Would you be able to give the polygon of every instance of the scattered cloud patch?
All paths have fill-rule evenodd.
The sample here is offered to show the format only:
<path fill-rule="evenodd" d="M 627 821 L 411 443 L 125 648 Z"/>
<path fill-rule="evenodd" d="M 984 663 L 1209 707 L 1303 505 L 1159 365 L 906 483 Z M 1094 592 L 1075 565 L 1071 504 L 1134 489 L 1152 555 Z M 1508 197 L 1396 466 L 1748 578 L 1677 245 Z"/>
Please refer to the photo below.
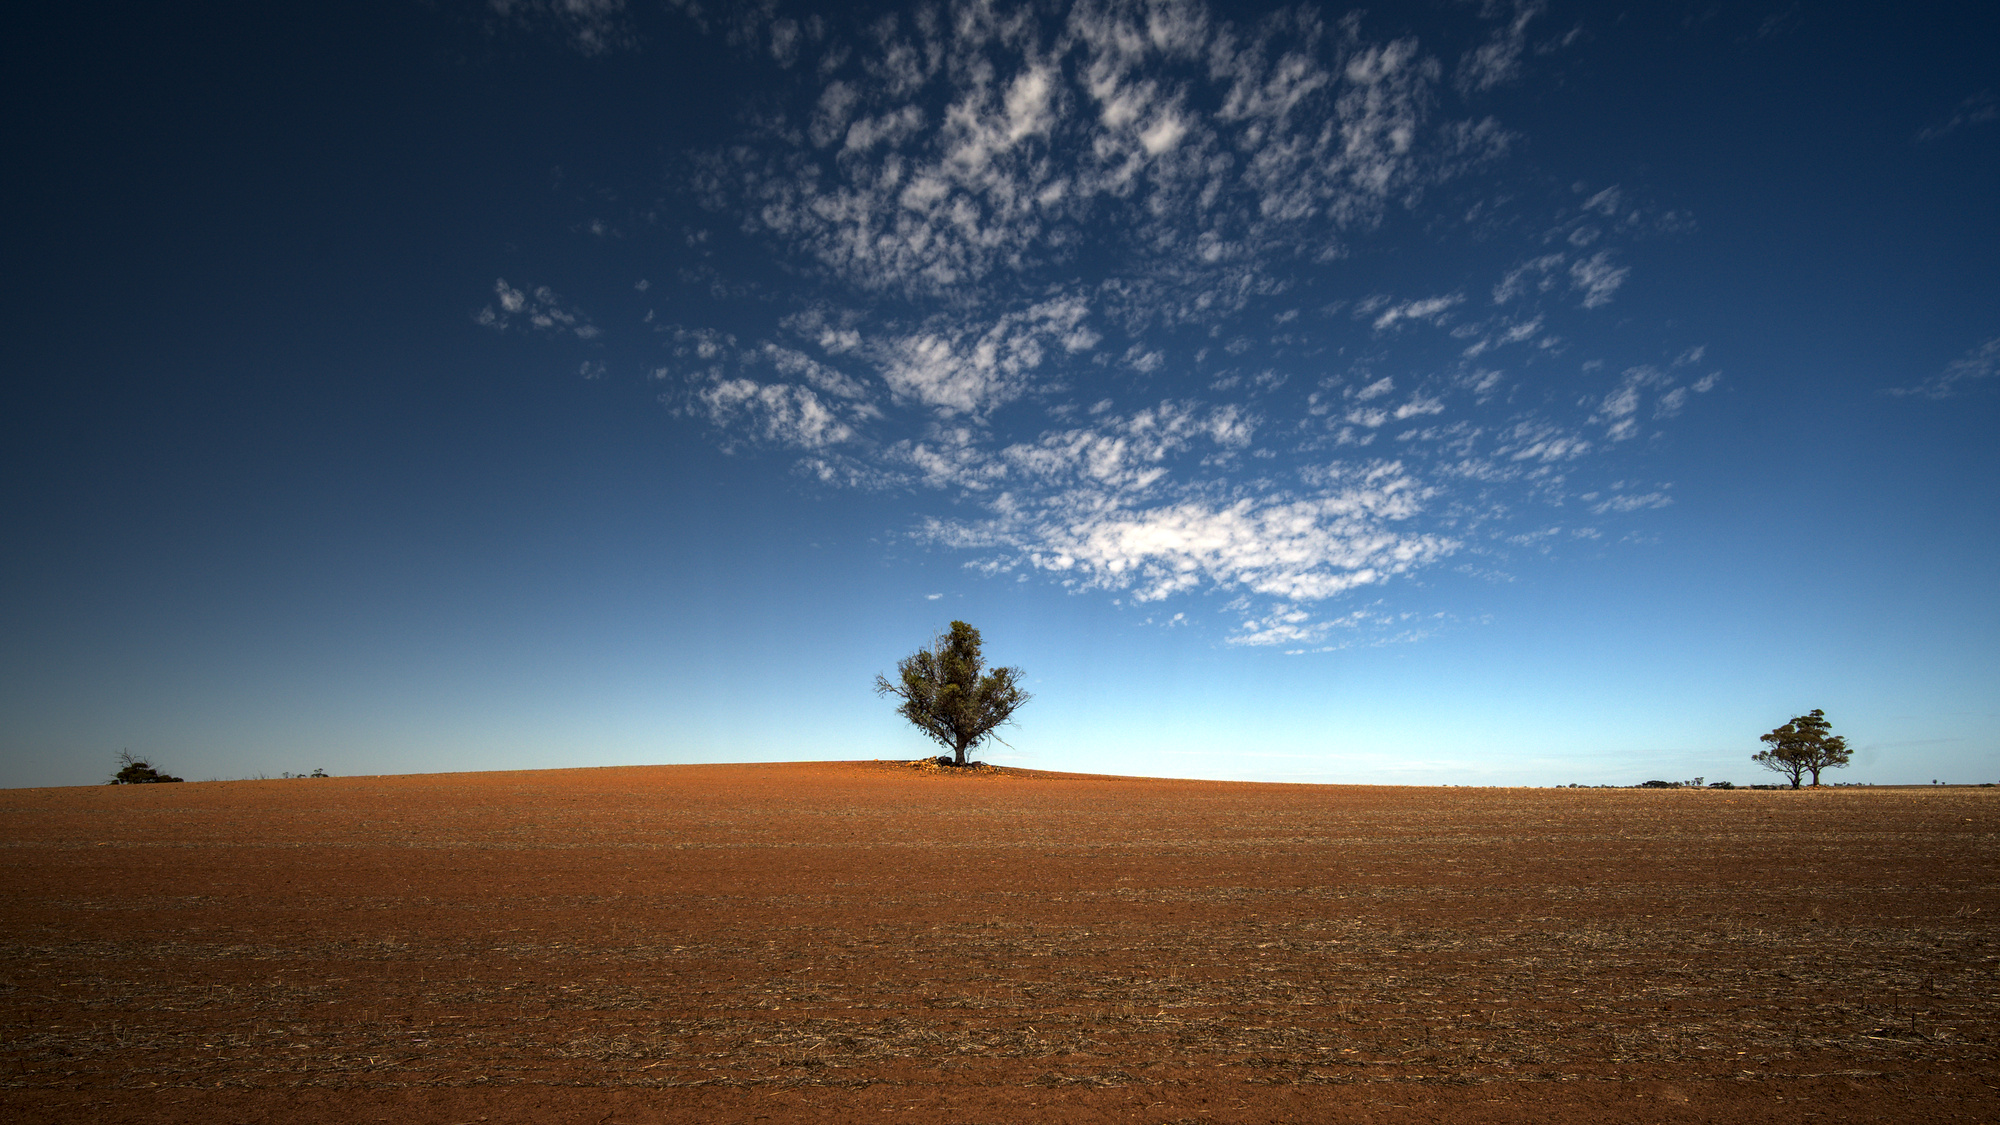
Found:
<path fill-rule="evenodd" d="M 1963 128 L 1987 124 L 2000 118 L 2000 104 L 1991 90 L 1982 90 L 1963 100 L 1946 119 L 1918 131 L 1915 140 L 1920 143 L 1939 140 Z"/>
<path fill-rule="evenodd" d="M 1619 491 L 1607 496 L 1591 493 L 1580 497 L 1588 503 L 1593 514 L 1622 513 L 1665 507 L 1673 503 L 1671 497 L 1663 489 L 1641 493 L 1635 493 Z"/>
<path fill-rule="evenodd" d="M 1002 315 L 988 325 L 967 325 L 962 318 L 942 317 L 924 329 L 884 341 L 873 349 L 882 378 L 894 396 L 930 408 L 942 416 L 963 415 L 980 416 L 1026 393 L 1052 353 L 1089 351 L 1099 337 L 1082 326 L 1087 309 L 1080 299 L 1068 298 L 1040 303 L 1020 313 Z"/>
<path fill-rule="evenodd" d="M 1995 336 L 1976 346 L 1965 355 L 1953 361 L 1937 374 L 1913 386 L 1889 388 L 1887 394 L 1942 399 L 1953 397 L 2000 374 L 2000 336 Z"/>
<path fill-rule="evenodd" d="M 1599 251 L 1587 259 L 1578 259 L 1569 265 L 1569 274 L 1573 288 L 1581 293 L 1583 308 L 1596 308 L 1608 303 L 1629 275 L 1629 268 L 1613 265 L 1610 251 Z"/>
<path fill-rule="evenodd" d="M 1546 6 L 1538 0 L 1527 2 L 1516 1 L 1509 19 L 1484 42 L 1461 58 L 1454 80 L 1461 93 L 1468 95 L 1516 80 L 1521 75 L 1527 28 L 1532 21 L 1544 12 Z"/>
<path fill-rule="evenodd" d="M 717 208 L 741 212 L 753 228 L 791 242 L 833 276 L 866 291 L 938 297 L 995 279 L 1072 264 L 1096 231 L 1121 231 L 1124 244 L 1159 255 L 1150 283 L 1177 291 L 1187 314 L 1259 284 L 1250 264 L 1267 253 L 1338 255 L 1345 234 L 1505 151 L 1504 132 L 1488 120 L 1438 120 L 1434 102 L 1442 68 L 1411 39 L 1368 42 L 1353 19 L 1330 24 L 1310 9 L 1291 9 L 1246 26 L 1220 21 L 1200 4 L 1078 4 L 1060 19 L 1040 19 L 1029 9 L 965 5 L 950 20 L 883 20 L 863 42 L 829 46 L 816 72 L 824 77 L 798 115 L 768 117 L 754 142 L 717 154 L 705 167 L 705 183 Z"/>
<path fill-rule="evenodd" d="M 1194 0 L 1090 0 L 1061 9 L 980 1 L 893 10 L 861 23 L 783 17 L 766 4 L 716 12 L 673 0 L 698 30 L 730 43 L 760 90 L 739 104 L 739 136 L 688 159 L 683 189 L 704 214 L 674 235 L 675 266 L 619 294 L 644 303 L 645 362 L 670 408 L 707 426 L 721 446 L 781 451 L 821 486 L 908 495 L 917 540 L 967 557 L 976 572 L 1106 594 L 1124 606 L 1215 596 L 1231 643 L 1305 650 L 1430 628 L 1401 612 L 1353 607 L 1454 557 L 1596 540 L 1616 518 L 1667 502 L 1666 484 L 1640 489 L 1602 483 L 1718 380 L 1698 347 L 1625 356 L 1606 343 L 1609 306 L 1634 274 L 1629 243 L 1687 226 L 1641 201 L 1641 189 L 1508 173 L 1517 135 L 1476 106 L 1486 91 L 1531 79 L 1538 58 L 1567 42 L 1532 43 L 1541 0 L 1458 7 L 1456 39 L 1370 35 L 1366 18 L 1295 6 L 1244 21 Z M 498 282 L 480 324 L 593 340 L 599 329 L 555 293 Z M 1447 268 L 1394 250 L 1413 228 L 1469 248 Z M 1584 336 L 1601 360 L 1561 359 Z M 727 243 L 756 262 L 732 277 Z"/>
<path fill-rule="evenodd" d="M 557 30 L 573 49 L 586 56 L 601 55 L 615 50 L 635 48 L 638 44 L 637 35 L 628 17 L 624 0 L 488 0 L 488 9 L 504 23 L 528 27 L 551 27 Z"/>
<path fill-rule="evenodd" d="M 698 399 L 711 422 L 724 429 L 743 430 L 768 443 L 805 450 L 816 450 L 853 439 L 855 433 L 809 389 L 791 384 L 759 384 L 743 377 L 713 382 L 699 392 Z"/>
<path fill-rule="evenodd" d="M 1558 253 L 1538 256 L 1509 270 L 1492 289 L 1493 304 L 1505 304 L 1532 293 L 1546 293 L 1557 285 L 1556 270 L 1566 262 L 1565 254 Z"/>
<path fill-rule="evenodd" d="M 548 334 L 571 334 L 582 340 L 595 340 L 601 333 L 585 314 L 564 304 L 557 294 L 548 287 L 515 288 L 502 279 L 496 279 L 494 288 L 495 300 L 473 315 L 475 323 L 500 331 L 516 328 Z"/>
<path fill-rule="evenodd" d="M 1052 574 L 1073 588 L 1126 591 L 1136 602 L 1149 602 L 1209 587 L 1247 592 L 1292 601 L 1320 601 L 1357 587 L 1380 583 L 1453 553 L 1460 545 L 1450 538 L 1400 526 L 1421 510 L 1423 488 L 1396 462 L 1356 467 L 1332 466 L 1314 475 L 1310 490 L 1226 498 L 1170 494 L 1157 502 L 1105 488 L 1077 488 L 1038 498 L 1005 495 L 991 519 L 974 522 L 933 522 L 928 537 L 957 548 L 1000 550 L 981 564 L 988 570 L 1027 568 Z"/>
<path fill-rule="evenodd" d="M 1373 320 L 1373 327 L 1377 332 L 1388 330 L 1405 321 L 1425 322 L 1435 325 L 1442 324 L 1448 312 L 1463 301 L 1463 295 L 1453 294 L 1391 305 L 1378 313 Z"/>

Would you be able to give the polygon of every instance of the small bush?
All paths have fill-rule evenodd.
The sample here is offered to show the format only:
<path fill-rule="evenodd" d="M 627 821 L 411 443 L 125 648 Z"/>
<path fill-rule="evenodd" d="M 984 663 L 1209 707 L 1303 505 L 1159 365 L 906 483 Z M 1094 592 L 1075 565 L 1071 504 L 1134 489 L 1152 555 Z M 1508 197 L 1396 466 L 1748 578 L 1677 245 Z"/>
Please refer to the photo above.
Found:
<path fill-rule="evenodd" d="M 157 769 L 144 760 L 135 758 L 127 751 L 122 751 L 118 758 L 119 768 L 107 784 L 181 783 L 183 778 L 171 776 Z"/>

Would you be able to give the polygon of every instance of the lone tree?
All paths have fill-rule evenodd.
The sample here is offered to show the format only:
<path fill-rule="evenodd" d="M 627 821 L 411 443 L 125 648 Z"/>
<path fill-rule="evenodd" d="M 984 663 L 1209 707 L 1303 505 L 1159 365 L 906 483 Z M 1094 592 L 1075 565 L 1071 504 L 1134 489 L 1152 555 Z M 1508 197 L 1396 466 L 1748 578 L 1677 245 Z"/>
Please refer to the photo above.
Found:
<path fill-rule="evenodd" d="M 1013 667 L 999 667 L 983 674 L 980 631 L 962 621 L 952 621 L 948 633 L 937 636 L 930 648 L 917 651 L 899 663 L 895 682 L 878 674 L 875 686 L 879 695 L 892 695 L 903 701 L 898 711 L 924 733 L 953 752 L 955 766 L 966 766 L 966 752 L 1012 718 L 1013 712 L 1032 697 L 1017 686 L 1023 671 Z"/>
<path fill-rule="evenodd" d="M 1786 777 L 1793 789 L 1799 789 L 1804 775 L 1811 774 L 1811 787 L 1820 787 L 1820 772 L 1825 769 L 1846 767 L 1850 756 L 1843 736 L 1830 735 L 1830 724 L 1820 709 L 1814 709 L 1809 715 L 1796 717 L 1786 724 L 1760 737 L 1770 748 L 1753 755 L 1753 761 Z"/>
<path fill-rule="evenodd" d="M 158 770 L 144 760 L 135 758 L 127 751 L 122 751 L 118 758 L 119 770 L 107 784 L 183 783 L 183 778 L 168 775 Z"/>

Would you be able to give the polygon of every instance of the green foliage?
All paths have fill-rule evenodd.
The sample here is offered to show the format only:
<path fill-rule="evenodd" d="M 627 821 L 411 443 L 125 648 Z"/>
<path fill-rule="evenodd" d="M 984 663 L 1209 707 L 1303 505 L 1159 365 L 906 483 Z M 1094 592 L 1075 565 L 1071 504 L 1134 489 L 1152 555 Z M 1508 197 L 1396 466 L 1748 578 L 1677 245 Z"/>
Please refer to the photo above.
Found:
<path fill-rule="evenodd" d="M 118 761 L 120 767 L 108 784 L 183 783 L 183 778 L 168 775 L 143 760 L 133 757 L 127 750 L 120 753 Z"/>
<path fill-rule="evenodd" d="M 1019 668 L 1001 667 L 984 673 L 980 632 L 963 621 L 952 621 L 948 632 L 935 638 L 930 648 L 920 650 L 898 663 L 896 681 L 877 675 L 876 692 L 903 700 L 897 711 L 939 744 L 954 752 L 954 766 L 966 766 L 966 752 L 1012 718 L 1013 713 L 1031 698 L 1018 684 L 1023 674 Z"/>
<path fill-rule="evenodd" d="M 1815 709 L 1807 715 L 1796 717 L 1786 724 L 1759 737 L 1770 748 L 1753 755 L 1753 761 L 1785 777 L 1793 789 L 1799 789 L 1805 775 L 1810 774 L 1812 787 L 1821 787 L 1820 776 L 1823 769 L 1845 767 L 1849 762 L 1850 755 L 1843 737 L 1831 735 L 1829 723 L 1821 710 Z"/>

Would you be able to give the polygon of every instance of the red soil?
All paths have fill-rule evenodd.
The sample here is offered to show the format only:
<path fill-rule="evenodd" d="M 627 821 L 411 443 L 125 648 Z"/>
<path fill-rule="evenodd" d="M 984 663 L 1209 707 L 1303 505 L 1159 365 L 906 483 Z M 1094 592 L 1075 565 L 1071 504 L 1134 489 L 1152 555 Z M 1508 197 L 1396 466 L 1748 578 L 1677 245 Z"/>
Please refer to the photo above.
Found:
<path fill-rule="evenodd" d="M 1700 1121 L 2000 1121 L 2000 790 L 1664 791 L 1306 787 L 1006 773 L 923 772 L 894 762 L 643 768 L 1 791 L 0 1121 L 829 1122 Z"/>

